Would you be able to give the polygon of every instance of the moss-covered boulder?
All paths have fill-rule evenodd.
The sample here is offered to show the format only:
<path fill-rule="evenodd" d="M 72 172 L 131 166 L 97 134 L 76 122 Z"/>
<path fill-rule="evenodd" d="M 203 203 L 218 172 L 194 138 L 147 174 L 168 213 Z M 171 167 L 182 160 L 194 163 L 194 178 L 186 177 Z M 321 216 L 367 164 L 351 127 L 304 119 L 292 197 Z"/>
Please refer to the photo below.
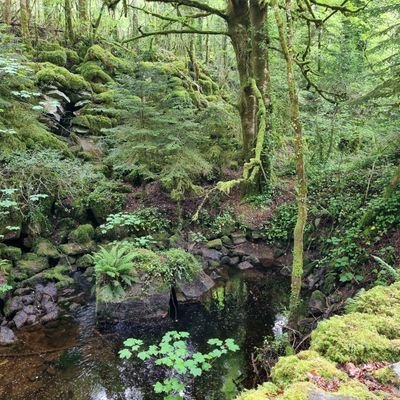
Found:
<path fill-rule="evenodd" d="M 74 242 L 83 244 L 89 242 L 93 239 L 95 234 L 95 230 L 91 224 L 83 224 L 85 225 L 81 225 L 70 233 L 69 238 L 69 240 Z"/>
<path fill-rule="evenodd" d="M 275 385 L 269 382 L 267 382 L 263 384 L 258 386 L 257 389 L 247 390 L 246 390 L 239 395 L 236 399 L 237 400 L 263 400 L 269 397 L 266 396 L 272 396 L 276 395 L 280 392 L 279 388 Z"/>
<path fill-rule="evenodd" d="M 98 65 L 94 62 L 88 61 L 78 67 L 77 71 L 89 82 L 106 84 L 113 82 L 113 79 Z"/>
<path fill-rule="evenodd" d="M 22 256 L 22 252 L 21 248 L 12 246 L 8 246 L 2 243 L 0 243 L 0 258 L 1 258 L 14 261 L 20 260 Z"/>
<path fill-rule="evenodd" d="M 305 381 L 309 380 L 307 375 L 311 373 L 328 380 L 337 379 L 345 382 L 348 378 L 346 374 L 338 369 L 337 369 L 335 364 L 320 355 L 314 351 L 303 351 L 296 355 L 284 357 L 280 358 L 278 362 L 274 367 L 271 372 L 272 379 L 274 383 L 280 386 L 285 386 L 292 383 Z"/>
<path fill-rule="evenodd" d="M 67 55 L 65 51 L 64 50 L 60 48 L 55 50 L 43 51 L 39 53 L 37 58 L 39 62 L 48 62 L 61 67 L 65 67 L 67 64 Z"/>
<path fill-rule="evenodd" d="M 117 122 L 116 118 L 111 118 L 105 115 L 101 115 L 83 114 L 85 115 L 80 115 L 74 118 L 72 122 L 73 125 L 85 128 L 89 130 L 90 134 L 95 135 L 103 135 L 103 129 L 108 129 L 116 126 Z"/>
<path fill-rule="evenodd" d="M 47 257 L 38 256 L 37 254 L 33 253 L 25 253 L 21 259 L 16 262 L 16 269 L 13 273 L 13 277 L 18 281 L 24 280 L 36 274 L 49 268 L 49 263 Z"/>
<path fill-rule="evenodd" d="M 110 51 L 103 48 L 99 45 L 96 44 L 88 49 L 85 58 L 86 63 L 87 61 L 97 62 L 105 70 L 112 74 L 119 70 L 123 70 L 127 69 L 127 65 L 125 61 L 113 55 Z"/>
<path fill-rule="evenodd" d="M 40 70 L 37 72 L 36 77 L 39 84 L 44 85 L 54 85 L 65 90 L 69 92 L 77 93 L 81 92 L 85 90 L 90 90 L 90 86 L 88 82 L 80 75 L 72 73 L 65 68 L 47 62 L 47 63 L 40 64 Z"/>
<path fill-rule="evenodd" d="M 367 362 L 371 360 L 378 361 L 397 361 L 400 357 L 400 348 L 398 340 L 400 337 L 400 320 L 391 319 L 384 316 L 361 313 L 353 313 L 346 315 L 333 317 L 328 320 L 320 322 L 317 328 L 312 334 L 312 340 L 311 349 L 315 350 L 333 361 L 342 363 L 347 362 Z"/>
<path fill-rule="evenodd" d="M 59 246 L 61 252 L 66 255 L 69 256 L 73 256 L 85 254 L 89 253 L 95 250 L 96 246 L 96 244 L 92 241 L 90 241 L 86 243 L 69 243 L 63 244 Z"/>
<path fill-rule="evenodd" d="M 34 245 L 33 250 L 38 256 L 52 258 L 52 259 L 56 259 L 60 258 L 60 253 L 57 248 L 54 244 L 50 242 L 50 240 L 42 238 L 40 238 L 35 241 Z"/>

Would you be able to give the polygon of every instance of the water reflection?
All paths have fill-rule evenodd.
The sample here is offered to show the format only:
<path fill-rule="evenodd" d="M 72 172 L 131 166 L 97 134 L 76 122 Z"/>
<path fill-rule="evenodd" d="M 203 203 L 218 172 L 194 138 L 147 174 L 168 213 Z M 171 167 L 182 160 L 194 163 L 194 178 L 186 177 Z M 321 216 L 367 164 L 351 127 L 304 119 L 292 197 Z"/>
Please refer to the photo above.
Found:
<path fill-rule="evenodd" d="M 15 389 L 6 400 L 154 400 L 159 398 L 153 393 L 152 384 L 163 377 L 163 373 L 150 363 L 138 363 L 120 360 L 117 355 L 123 340 L 129 337 L 141 338 L 151 342 L 159 340 L 165 332 L 172 329 L 189 331 L 191 336 L 190 348 L 194 351 L 207 352 L 207 339 L 215 337 L 223 339 L 233 338 L 240 347 L 240 352 L 228 354 L 225 358 L 217 360 L 212 371 L 194 381 L 187 380 L 187 400 L 233 400 L 239 388 L 251 386 L 252 376 L 250 356 L 253 348 L 262 343 L 264 335 L 273 335 L 277 315 L 282 312 L 287 300 L 288 288 L 286 280 L 278 275 L 249 270 L 243 272 L 229 271 L 229 278 L 218 285 L 204 298 L 203 304 L 189 304 L 181 307 L 179 322 L 152 326 L 138 326 L 134 321 L 118 324 L 107 332 L 96 332 L 94 305 L 90 304 L 78 312 L 78 330 L 76 324 L 54 326 L 51 335 L 48 331 L 43 337 L 51 339 L 53 347 L 68 347 L 63 353 L 52 353 L 40 360 L 32 359 L 24 360 L 20 359 L 10 360 L 7 368 L 24 369 L 25 373 L 16 374 L 11 377 L 0 370 L 3 381 L 9 379 Z M 51 345 L 43 339 L 41 343 L 42 348 Z M 32 381 L 31 374 L 37 374 L 38 379 Z M 46 369 L 49 365 L 53 367 L 50 375 Z M 32 332 L 35 338 L 39 337 L 36 332 Z"/>

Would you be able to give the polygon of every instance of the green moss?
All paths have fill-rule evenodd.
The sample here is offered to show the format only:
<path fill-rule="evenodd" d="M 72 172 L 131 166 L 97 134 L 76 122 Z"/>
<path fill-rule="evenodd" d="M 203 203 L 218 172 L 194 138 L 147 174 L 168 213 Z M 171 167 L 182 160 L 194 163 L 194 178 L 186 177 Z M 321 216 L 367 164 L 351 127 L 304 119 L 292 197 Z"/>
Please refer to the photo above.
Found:
<path fill-rule="evenodd" d="M 113 80 L 103 69 L 94 62 L 88 61 L 79 66 L 77 70 L 86 80 L 95 83 L 99 83 L 106 84 L 112 82 Z"/>
<path fill-rule="evenodd" d="M 69 91 L 75 92 L 79 92 L 85 90 L 90 90 L 90 86 L 88 82 L 80 75 L 69 72 L 66 68 L 60 67 L 50 63 L 44 63 L 40 65 L 41 69 L 37 72 L 36 77 L 40 85 L 41 84 L 47 84 L 55 85 Z"/>
<path fill-rule="evenodd" d="M 346 308 L 347 312 L 357 312 L 378 315 L 385 315 L 400 320 L 400 281 L 387 287 L 383 286 L 377 286 L 361 294 L 348 304 Z"/>
<path fill-rule="evenodd" d="M 85 225 L 81 225 L 70 233 L 69 238 L 69 240 L 79 243 L 86 243 L 90 241 L 94 238 L 95 231 L 92 225 L 90 224 L 83 224 Z"/>
<path fill-rule="evenodd" d="M 309 391 L 313 391 L 317 393 L 323 392 L 319 390 L 316 386 L 311 383 L 307 382 L 298 382 L 288 387 L 282 395 L 275 398 L 278 400 L 308 400 Z"/>
<path fill-rule="evenodd" d="M 2 243 L 0 243 L 0 258 L 4 258 L 8 260 L 11 260 L 16 261 L 22 258 L 22 251 L 20 248 L 12 246 L 8 246 Z"/>
<path fill-rule="evenodd" d="M 351 380 L 351 381 L 345 384 L 341 385 L 336 394 L 344 396 L 349 396 L 357 400 L 376 400 L 383 399 L 383 397 L 370 392 L 366 386 L 355 380 Z"/>
<path fill-rule="evenodd" d="M 91 134 L 96 135 L 101 135 L 103 129 L 112 128 L 117 124 L 117 120 L 103 115 L 92 115 L 88 114 L 86 115 L 79 115 L 73 119 L 73 125 L 78 125 L 89 129 Z"/>
<path fill-rule="evenodd" d="M 67 57 L 67 66 L 70 67 L 74 66 L 80 63 L 80 58 L 77 52 L 73 50 L 69 49 L 66 48 L 65 50 Z"/>
<path fill-rule="evenodd" d="M 187 90 L 183 88 L 178 88 L 176 89 L 168 95 L 167 100 L 175 102 L 190 104 L 191 104 L 191 97 Z"/>
<path fill-rule="evenodd" d="M 99 181 L 94 190 L 90 194 L 87 199 L 87 204 L 96 219 L 97 223 L 103 223 L 108 215 L 119 212 L 122 210 L 127 200 L 127 190 L 125 186 L 116 182 L 104 180 L 103 181 Z"/>
<path fill-rule="evenodd" d="M 67 275 L 71 272 L 68 266 L 61 264 L 60 264 L 56 266 L 55 267 L 48 270 L 43 273 L 43 278 L 47 280 L 55 281 L 57 287 L 63 287 L 68 286 L 74 283 L 74 279 Z"/>
<path fill-rule="evenodd" d="M 99 63 L 104 69 L 110 73 L 114 73 L 117 70 L 122 70 L 126 69 L 126 63 L 122 60 L 115 56 L 109 51 L 104 49 L 98 45 L 94 45 L 89 48 L 87 52 L 85 57 L 85 61 L 95 61 Z"/>
<path fill-rule="evenodd" d="M 263 384 L 258 386 L 257 389 L 247 390 L 246 390 L 239 395 L 236 399 L 237 400 L 265 400 L 266 396 L 275 395 L 277 394 L 279 390 L 274 384 L 267 382 Z"/>
<path fill-rule="evenodd" d="M 98 103 L 111 104 L 115 101 L 116 94 L 117 94 L 115 90 L 107 90 L 94 96 L 94 102 Z M 139 98 L 138 98 L 139 100 L 141 99 Z"/>
<path fill-rule="evenodd" d="M 55 245 L 51 243 L 48 239 L 47 239 L 40 238 L 35 241 L 33 249 L 35 253 L 39 256 L 47 257 L 52 258 L 59 258 L 60 254 Z"/>
<path fill-rule="evenodd" d="M 65 67 L 67 64 L 67 56 L 66 52 L 62 49 L 56 49 L 58 50 L 44 51 L 39 53 L 37 58 L 39 62 L 48 62 L 61 67 Z"/>
<path fill-rule="evenodd" d="M 374 376 L 380 383 L 385 384 L 390 384 L 394 385 L 399 386 L 400 382 L 400 381 L 397 375 L 394 370 L 390 367 L 385 367 L 377 370 L 373 373 Z"/>
<path fill-rule="evenodd" d="M 400 348 L 394 339 L 400 338 L 400 321 L 386 316 L 372 315 L 360 313 L 352 313 L 344 316 L 336 316 L 320 323 L 312 335 L 311 349 L 315 350 L 332 360 L 340 363 L 349 362 L 386 361 L 395 361 L 400 355 Z"/>
<path fill-rule="evenodd" d="M 281 386 L 285 386 L 292 383 L 307 381 L 309 372 L 326 379 L 332 379 L 336 378 L 345 381 L 347 380 L 347 375 L 343 372 L 336 368 L 335 364 L 320 356 L 317 352 L 308 350 L 310 351 L 303 351 L 296 355 L 280 358 L 277 364 L 273 368 L 271 372 L 272 379 L 275 384 Z"/>

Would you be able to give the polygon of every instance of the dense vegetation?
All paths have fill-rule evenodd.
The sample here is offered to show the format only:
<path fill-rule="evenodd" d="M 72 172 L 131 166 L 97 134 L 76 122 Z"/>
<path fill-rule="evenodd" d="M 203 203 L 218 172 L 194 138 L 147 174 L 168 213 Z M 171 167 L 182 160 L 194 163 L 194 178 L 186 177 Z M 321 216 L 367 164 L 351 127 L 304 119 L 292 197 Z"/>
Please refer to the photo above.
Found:
<path fill-rule="evenodd" d="M 396 0 L 369 1 L 263 0 L 113 0 L 36 0 L 3 0 L 0 9 L 0 320 L 14 329 L 23 306 L 12 311 L 11 303 L 25 288 L 54 282 L 59 290 L 73 287 L 77 272 L 84 276 L 96 297 L 97 311 L 128 301 L 166 302 L 168 309 L 176 306 L 191 284 L 212 287 L 211 271 L 218 277 L 221 265 L 253 266 L 260 260 L 232 249 L 246 241 L 269 246 L 291 281 L 291 298 L 287 309 L 288 325 L 282 336 L 266 339 L 263 347 L 254 352 L 253 368 L 263 371 L 253 383 L 272 380 L 238 395 L 240 399 L 306 399 L 309 391 L 328 391 L 363 399 L 379 399 L 396 384 L 388 364 L 399 361 L 400 198 L 399 65 L 400 3 Z M 170 348 L 171 332 L 153 354 L 151 345 L 142 360 L 152 359 L 157 366 L 180 362 L 191 379 L 208 370 L 208 362 L 238 348 L 233 342 L 211 341 L 221 353 L 194 353 L 186 343 Z M 156 382 L 155 389 L 167 399 L 185 398 L 186 377 Z M 349 375 L 343 363 L 372 363 L 375 386 Z M 126 346 L 144 344 L 140 339 L 128 339 Z M 25 316 L 21 326 L 40 322 Z M 196 354 L 207 364 L 205 369 L 196 364 Z M 187 339 L 186 332 L 176 332 L 176 339 Z"/>

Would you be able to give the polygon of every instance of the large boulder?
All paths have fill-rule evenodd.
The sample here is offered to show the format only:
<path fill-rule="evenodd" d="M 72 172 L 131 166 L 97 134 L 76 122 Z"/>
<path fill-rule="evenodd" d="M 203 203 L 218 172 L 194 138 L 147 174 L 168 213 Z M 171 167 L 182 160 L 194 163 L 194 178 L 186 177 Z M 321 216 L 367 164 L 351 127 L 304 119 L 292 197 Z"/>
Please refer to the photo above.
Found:
<path fill-rule="evenodd" d="M 193 282 L 189 283 L 181 283 L 177 286 L 182 293 L 187 301 L 199 301 L 202 295 L 209 291 L 213 287 L 216 285 L 212 278 L 202 271 L 201 271 L 197 278 Z"/>

